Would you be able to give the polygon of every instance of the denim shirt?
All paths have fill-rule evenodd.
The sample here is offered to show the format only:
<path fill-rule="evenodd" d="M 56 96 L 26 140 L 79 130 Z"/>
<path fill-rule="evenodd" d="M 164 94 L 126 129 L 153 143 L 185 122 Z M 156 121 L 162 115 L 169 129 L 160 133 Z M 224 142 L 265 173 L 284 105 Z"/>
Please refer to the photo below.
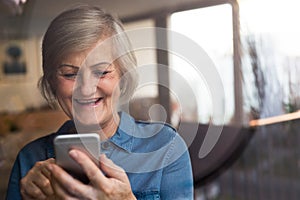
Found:
<path fill-rule="evenodd" d="M 145 200 L 168 199 L 193 199 L 193 179 L 190 158 L 185 143 L 176 131 L 171 127 L 163 123 L 159 123 L 136 121 L 125 112 L 120 112 L 120 124 L 115 134 L 109 139 L 105 141 L 101 141 L 101 153 L 105 153 L 113 162 L 123 168 L 126 172 L 130 182 L 132 190 L 137 199 Z M 14 164 L 11 174 L 8 187 L 6 200 L 16 200 L 21 199 L 20 188 L 20 181 L 34 165 L 37 161 L 41 161 L 50 158 L 55 158 L 53 143 L 55 136 L 68 133 L 71 129 L 75 130 L 73 121 L 67 121 L 56 133 L 40 138 L 26 145 L 19 153 Z"/>

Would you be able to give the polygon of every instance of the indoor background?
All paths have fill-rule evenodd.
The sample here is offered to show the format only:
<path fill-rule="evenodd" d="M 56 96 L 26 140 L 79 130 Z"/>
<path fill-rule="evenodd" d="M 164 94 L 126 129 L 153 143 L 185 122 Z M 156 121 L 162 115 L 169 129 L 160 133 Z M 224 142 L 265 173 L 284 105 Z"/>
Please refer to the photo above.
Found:
<path fill-rule="evenodd" d="M 300 29 L 298 25 L 300 3 L 296 0 L 150 0 L 85 0 L 0 0 L 0 162 L 0 199 L 4 198 L 10 171 L 18 151 L 27 143 L 36 138 L 56 131 L 67 118 L 58 107 L 50 108 L 40 94 L 37 83 L 42 73 L 41 64 L 41 43 L 44 32 L 52 19 L 63 10 L 77 4 L 90 4 L 102 7 L 118 16 L 128 32 L 137 57 L 140 80 L 139 86 L 127 110 L 139 120 L 161 120 L 171 124 L 177 128 L 189 147 L 194 175 L 195 199 L 249 200 L 256 199 L 299 199 L 300 193 L 299 175 L 300 163 L 300 137 L 299 133 L 300 83 L 298 76 L 300 69 Z M 197 66 L 188 56 L 197 54 L 206 56 L 212 65 Z M 181 55 L 171 50 L 178 48 L 183 40 L 197 46 L 187 50 Z M 206 141 L 213 134 L 214 143 L 211 148 L 205 149 Z M 214 72 L 212 78 L 205 75 L 208 68 Z M 217 90 L 216 83 L 221 83 L 222 87 Z M 154 27 L 159 27 L 166 31 L 160 32 Z M 143 44 L 153 48 L 139 48 Z"/>

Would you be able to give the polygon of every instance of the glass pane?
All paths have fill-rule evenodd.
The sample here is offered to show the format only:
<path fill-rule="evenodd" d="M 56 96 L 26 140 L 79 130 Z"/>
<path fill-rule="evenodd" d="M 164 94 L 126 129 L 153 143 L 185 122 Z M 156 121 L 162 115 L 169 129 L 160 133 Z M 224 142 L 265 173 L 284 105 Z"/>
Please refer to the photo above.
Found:
<path fill-rule="evenodd" d="M 147 36 L 141 34 L 139 34 L 143 32 L 137 30 L 144 28 L 153 27 L 154 27 L 154 21 L 150 19 L 138 21 L 133 22 L 124 24 L 125 31 L 129 32 L 129 38 L 132 44 L 133 49 L 137 59 L 138 68 L 141 67 L 145 68 L 145 66 L 149 66 L 147 70 L 147 73 L 139 73 L 139 77 L 141 81 L 146 79 L 150 81 L 157 82 L 157 72 L 155 68 L 156 58 L 156 53 L 155 49 L 149 49 L 145 48 L 141 49 L 139 44 L 144 43 L 145 38 L 147 38 L 147 43 L 152 43 L 154 47 L 155 45 L 155 33 L 148 32 Z M 136 95 L 142 97 L 154 97 L 158 95 L 158 92 L 156 84 L 155 86 L 151 87 L 150 86 L 146 87 L 140 87 L 138 90 Z"/>
<path fill-rule="evenodd" d="M 130 103 L 129 108 L 122 107 L 121 109 L 126 110 L 137 119 L 148 120 L 152 117 L 149 114 L 152 106 L 158 103 L 157 71 L 156 58 L 156 49 L 154 48 L 156 45 L 155 37 L 155 33 L 154 29 L 146 29 L 155 26 L 154 20 L 150 19 L 142 20 L 123 24 L 126 32 L 127 31 L 130 40 L 132 44 L 132 48 L 136 56 L 137 60 L 137 67 L 139 78 L 139 84 L 133 98 Z"/>
<path fill-rule="evenodd" d="M 245 88 L 247 107 L 250 119 L 265 118 L 280 115 L 286 113 L 294 112 L 300 109 L 299 99 L 300 95 L 300 82 L 298 76 L 300 68 L 299 62 L 300 50 L 299 46 L 300 42 L 300 29 L 297 25 L 300 16 L 299 12 L 300 2 L 296 0 L 279 1 L 263 0 L 242 0 L 240 4 L 241 37 L 242 41 L 244 54 L 242 58 L 243 71 L 245 82 Z"/>
<path fill-rule="evenodd" d="M 207 83 L 206 77 L 198 73 L 190 63 L 179 56 L 175 55 L 170 55 L 170 64 L 171 68 L 170 79 L 170 86 L 175 93 L 186 93 L 185 89 L 181 87 L 182 83 L 177 81 L 173 74 L 180 74 L 191 86 L 195 97 L 194 101 L 189 95 L 181 95 L 186 97 L 181 100 L 180 104 L 181 108 L 181 119 L 184 121 L 191 121 L 203 123 L 208 123 L 212 121 L 216 123 L 223 123 L 224 121 L 223 117 L 221 113 L 225 113 L 225 119 L 225 123 L 229 123 L 234 113 L 233 57 L 233 46 L 232 7 L 228 4 L 221 5 L 173 13 L 170 19 L 170 27 L 172 31 L 175 31 L 184 35 L 202 48 L 208 55 L 213 62 L 219 74 L 217 74 L 221 79 L 225 93 L 224 98 L 217 99 L 218 103 L 217 105 L 212 105 L 213 98 L 211 89 Z M 173 46 L 179 45 L 171 36 L 169 44 L 171 47 Z M 212 114 L 213 106 L 215 106 L 216 113 Z"/>
<path fill-rule="evenodd" d="M 248 116 L 251 125 L 257 126 L 251 140 L 240 159 L 236 163 L 236 164 L 220 177 L 216 182 L 220 187 L 220 192 L 217 199 L 284 199 L 295 200 L 299 199 L 300 171 L 300 157 L 299 150 L 300 134 L 299 136 L 300 82 L 299 76 L 300 68 L 300 41 L 299 12 L 300 4 L 300 0 L 273 1 L 275 0 L 239 0 L 240 13 L 242 52 L 242 68 L 244 83 L 244 111 Z"/>

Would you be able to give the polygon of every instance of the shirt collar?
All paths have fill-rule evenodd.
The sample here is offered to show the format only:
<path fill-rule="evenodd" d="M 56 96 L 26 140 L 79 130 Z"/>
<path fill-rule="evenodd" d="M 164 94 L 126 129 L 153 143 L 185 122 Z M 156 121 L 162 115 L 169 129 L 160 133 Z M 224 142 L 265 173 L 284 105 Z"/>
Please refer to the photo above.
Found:
<path fill-rule="evenodd" d="M 120 123 L 116 132 L 109 140 L 117 146 L 128 152 L 131 152 L 132 148 L 133 141 L 133 137 L 135 130 L 135 121 L 131 116 L 124 112 L 119 112 L 120 119 Z M 58 136 L 60 134 L 67 134 L 76 133 L 76 130 L 74 122 L 72 120 L 68 120 L 61 126 L 57 132 Z M 49 150 L 50 156 L 53 157 L 54 155 L 54 150 L 52 145 Z"/>
<path fill-rule="evenodd" d="M 61 126 L 57 132 L 59 134 L 73 134 L 77 133 L 74 121 L 70 120 L 67 121 Z"/>
<path fill-rule="evenodd" d="M 133 141 L 133 137 L 135 130 L 135 120 L 125 112 L 121 112 L 119 113 L 120 119 L 120 123 L 116 132 L 110 139 L 110 141 L 119 147 L 125 150 L 126 151 L 131 152 L 132 148 Z"/>

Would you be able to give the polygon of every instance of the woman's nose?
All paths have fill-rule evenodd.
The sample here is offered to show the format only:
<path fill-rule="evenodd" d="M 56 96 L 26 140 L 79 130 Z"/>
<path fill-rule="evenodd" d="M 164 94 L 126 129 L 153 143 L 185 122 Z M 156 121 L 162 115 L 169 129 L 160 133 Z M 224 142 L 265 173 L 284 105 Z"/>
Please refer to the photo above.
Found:
<path fill-rule="evenodd" d="M 96 87 L 97 87 L 98 80 L 94 78 L 93 77 L 90 73 L 82 73 L 78 80 L 77 81 L 77 88 L 79 91 L 81 96 L 86 97 L 92 97 L 96 91 Z"/>

